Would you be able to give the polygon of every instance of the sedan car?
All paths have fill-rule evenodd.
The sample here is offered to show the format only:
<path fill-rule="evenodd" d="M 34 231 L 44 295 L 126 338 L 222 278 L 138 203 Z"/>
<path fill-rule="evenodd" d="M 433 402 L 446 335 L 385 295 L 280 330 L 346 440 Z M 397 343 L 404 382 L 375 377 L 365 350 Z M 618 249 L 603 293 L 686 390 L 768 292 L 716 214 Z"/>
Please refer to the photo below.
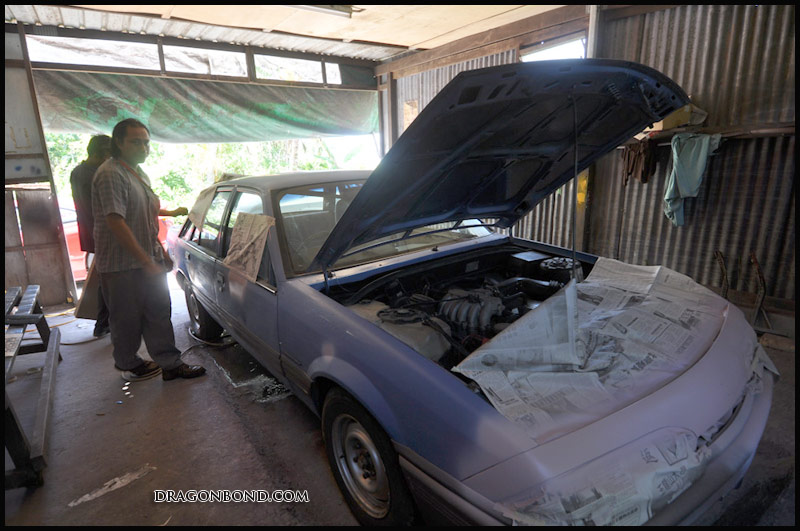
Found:
<path fill-rule="evenodd" d="M 186 297 L 194 335 L 209 341 L 225 329 L 319 417 L 332 472 L 352 512 L 362 524 L 454 523 L 487 524 L 688 524 L 741 480 L 760 440 L 770 407 L 774 370 L 740 311 L 695 282 L 667 268 L 632 265 L 505 235 L 494 229 L 510 227 L 539 202 L 605 153 L 688 102 L 682 90 L 664 75 L 642 65 L 605 59 L 514 64 L 461 73 L 422 111 L 373 172 L 313 172 L 242 178 L 217 184 L 202 192 L 185 225 L 169 244 Z"/>

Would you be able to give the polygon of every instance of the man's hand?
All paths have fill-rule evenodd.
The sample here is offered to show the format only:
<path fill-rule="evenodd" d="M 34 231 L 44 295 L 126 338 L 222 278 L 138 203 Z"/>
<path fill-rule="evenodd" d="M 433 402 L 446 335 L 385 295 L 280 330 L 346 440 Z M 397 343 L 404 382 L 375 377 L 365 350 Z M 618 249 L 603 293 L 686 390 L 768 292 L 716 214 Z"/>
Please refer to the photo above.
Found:
<path fill-rule="evenodd" d="M 143 270 L 147 276 L 152 276 L 164 273 L 164 268 L 152 260 L 144 265 Z"/>
<path fill-rule="evenodd" d="M 180 207 L 173 210 L 159 209 L 159 216 L 177 216 L 188 215 L 188 209 L 185 207 Z"/>
<path fill-rule="evenodd" d="M 162 252 L 163 260 L 164 267 L 166 268 L 166 272 L 171 272 L 174 266 L 174 263 L 169 254 L 163 247 L 162 248 L 159 243 Z"/>

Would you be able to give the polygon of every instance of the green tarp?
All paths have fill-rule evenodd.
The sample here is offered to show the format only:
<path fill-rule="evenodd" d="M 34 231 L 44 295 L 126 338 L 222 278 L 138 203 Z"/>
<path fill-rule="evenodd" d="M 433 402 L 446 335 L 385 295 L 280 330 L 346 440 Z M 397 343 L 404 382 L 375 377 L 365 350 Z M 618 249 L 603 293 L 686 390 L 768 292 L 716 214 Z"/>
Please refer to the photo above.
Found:
<path fill-rule="evenodd" d="M 378 131 L 377 91 L 305 88 L 197 80 L 188 80 L 129 75 L 36 70 L 34 74 L 37 95 L 43 126 L 46 131 L 61 132 L 110 134 L 115 124 L 124 118 L 135 117 L 149 126 L 153 140 L 180 143 L 207 143 L 268 141 L 295 138 L 368 134 Z"/>

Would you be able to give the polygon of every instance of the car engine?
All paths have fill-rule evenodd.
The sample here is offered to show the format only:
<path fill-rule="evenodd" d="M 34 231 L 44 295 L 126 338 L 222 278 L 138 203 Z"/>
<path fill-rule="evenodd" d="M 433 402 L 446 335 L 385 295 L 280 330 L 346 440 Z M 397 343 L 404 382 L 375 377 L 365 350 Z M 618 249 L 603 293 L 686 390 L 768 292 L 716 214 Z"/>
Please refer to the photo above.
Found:
<path fill-rule="evenodd" d="M 498 253 L 418 271 L 409 271 L 391 274 L 365 286 L 354 295 L 350 295 L 343 303 L 356 313 L 404 342 L 424 356 L 449 369 L 557 291 L 569 280 L 573 266 L 572 259 L 546 255 L 535 251 Z"/>

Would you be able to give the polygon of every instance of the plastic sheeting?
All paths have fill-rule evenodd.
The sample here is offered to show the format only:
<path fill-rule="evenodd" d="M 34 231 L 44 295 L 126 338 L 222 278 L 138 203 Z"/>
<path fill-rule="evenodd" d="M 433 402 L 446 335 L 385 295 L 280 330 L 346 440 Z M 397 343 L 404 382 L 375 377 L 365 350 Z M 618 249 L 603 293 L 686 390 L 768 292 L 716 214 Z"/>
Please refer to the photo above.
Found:
<path fill-rule="evenodd" d="M 295 138 L 368 134 L 378 131 L 377 92 L 352 90 L 305 88 L 197 80 L 187 80 L 141 76 L 40 70 L 33 72 L 44 130 L 61 132 L 110 134 L 115 124 L 124 119 L 134 117 L 148 124 L 153 140 L 180 143 L 207 143 L 265 141 Z"/>

